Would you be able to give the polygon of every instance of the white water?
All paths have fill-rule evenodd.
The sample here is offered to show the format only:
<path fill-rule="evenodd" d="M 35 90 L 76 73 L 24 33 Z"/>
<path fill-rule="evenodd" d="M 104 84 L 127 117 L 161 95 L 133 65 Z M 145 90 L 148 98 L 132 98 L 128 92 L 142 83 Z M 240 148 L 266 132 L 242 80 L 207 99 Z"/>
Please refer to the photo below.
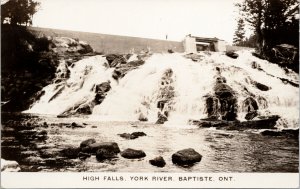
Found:
<path fill-rule="evenodd" d="M 58 84 L 52 84 L 44 88 L 46 94 L 28 110 L 25 112 L 57 115 L 75 106 L 92 100 L 96 93 L 92 90 L 94 85 L 110 80 L 112 88 L 108 93 L 105 99 L 101 104 L 94 107 L 93 112 L 89 119 L 102 121 L 105 120 L 123 121 L 125 120 L 136 121 L 141 113 L 147 117 L 149 122 L 155 122 L 157 118 L 160 85 L 163 74 L 168 69 L 172 69 L 173 73 L 172 79 L 174 80 L 173 86 L 175 90 L 175 95 L 172 109 L 169 113 L 168 121 L 164 125 L 180 127 L 187 124 L 187 119 L 197 119 L 206 117 L 205 108 L 205 95 L 213 93 L 213 88 L 217 75 L 216 67 L 221 68 L 221 75 L 226 78 L 228 85 L 237 93 L 238 101 L 238 105 L 242 108 L 242 103 L 249 95 L 242 89 L 246 87 L 248 91 L 256 96 L 256 101 L 259 96 L 264 97 L 268 103 L 268 108 L 259 107 L 261 114 L 278 114 L 283 118 L 278 121 L 278 126 L 283 127 L 298 127 L 299 117 L 299 89 L 283 82 L 277 78 L 269 76 L 265 73 L 256 69 L 251 68 L 251 63 L 254 61 L 258 63 L 263 70 L 272 75 L 298 82 L 298 75 L 294 73 L 288 75 L 278 66 L 259 59 L 253 56 L 247 51 L 239 51 L 239 58 L 235 59 L 230 58 L 222 53 L 213 53 L 209 55 L 202 53 L 202 62 L 194 62 L 191 60 L 183 57 L 183 54 L 155 54 L 148 59 L 144 65 L 128 73 L 117 83 L 111 76 L 113 69 L 107 69 L 103 66 L 106 61 L 104 57 L 98 56 L 93 57 L 77 62 L 73 68 L 69 68 L 71 72 L 70 78 L 63 84 L 64 88 L 61 94 L 49 102 L 53 95 L 57 92 L 56 88 Z M 272 88 L 268 91 L 261 91 L 248 81 L 254 80 Z M 238 118 L 243 121 L 245 113 L 239 108 L 238 113 Z"/>
<path fill-rule="evenodd" d="M 54 83 L 47 86 L 43 89 L 45 93 L 38 102 L 37 102 L 28 110 L 24 112 L 29 113 L 50 114 L 57 115 L 62 113 L 67 110 L 71 109 L 77 105 L 90 101 L 94 98 L 95 94 L 93 87 L 98 84 L 111 80 L 114 85 L 114 82 L 111 76 L 113 69 L 108 69 L 103 65 L 106 63 L 106 59 L 101 56 L 95 56 L 76 62 L 73 67 L 71 66 L 67 68 L 70 70 L 70 78 L 65 81 L 58 83 Z M 66 72 L 66 63 L 62 61 L 57 69 L 57 73 L 63 73 Z M 57 97 L 52 100 L 50 99 L 62 88 L 63 88 L 61 92 Z M 57 74 L 57 77 L 60 77 L 59 74 Z"/>

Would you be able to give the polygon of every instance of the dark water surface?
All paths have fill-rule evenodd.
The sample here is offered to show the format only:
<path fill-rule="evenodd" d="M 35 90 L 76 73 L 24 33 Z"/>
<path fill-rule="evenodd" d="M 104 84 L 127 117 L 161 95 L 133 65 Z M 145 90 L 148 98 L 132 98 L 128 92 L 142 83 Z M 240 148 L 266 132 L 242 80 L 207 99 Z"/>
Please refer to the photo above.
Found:
<path fill-rule="evenodd" d="M 202 128 L 190 127 L 182 128 L 136 122 L 92 122 L 83 117 L 79 118 L 59 118 L 39 115 L 15 114 L 2 113 L 2 122 L 1 155 L 3 159 L 17 161 L 21 167 L 21 171 L 57 171 L 82 172 L 80 171 L 99 172 L 105 171 L 118 172 L 298 172 L 298 168 L 299 160 L 298 156 L 299 150 L 299 143 L 298 139 L 285 137 L 263 136 L 256 130 L 239 131 L 217 130 L 213 128 Z M 147 154 L 146 158 L 131 160 L 123 158 L 119 155 L 115 159 L 102 162 L 98 162 L 94 155 L 84 160 L 78 158 L 72 159 L 65 157 L 60 151 L 70 147 L 79 147 L 80 143 L 88 138 L 94 138 L 98 142 L 117 142 L 122 152 L 125 148 L 141 149 Z M 172 164 L 171 157 L 174 152 L 186 148 L 193 148 L 203 156 L 201 162 L 189 168 L 185 168 Z M 148 135 L 132 140 L 128 140 L 120 137 L 118 134 L 135 132 L 140 130 Z M 153 167 L 148 161 L 158 156 L 163 156 L 167 163 L 164 168 Z M 69 126 L 73 121 L 85 128 L 73 128 Z"/>

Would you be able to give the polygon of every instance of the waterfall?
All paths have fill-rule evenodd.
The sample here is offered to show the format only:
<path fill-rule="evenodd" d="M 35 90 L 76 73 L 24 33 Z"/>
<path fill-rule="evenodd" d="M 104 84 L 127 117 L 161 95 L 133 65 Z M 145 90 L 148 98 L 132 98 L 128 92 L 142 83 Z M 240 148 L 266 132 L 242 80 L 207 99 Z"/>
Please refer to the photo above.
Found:
<path fill-rule="evenodd" d="M 111 80 L 113 84 L 114 82 L 111 77 L 113 69 L 109 69 L 105 67 L 106 59 L 101 56 L 94 56 L 79 61 L 69 66 L 62 60 L 59 65 L 57 69 L 56 79 L 49 85 L 44 88 L 45 94 L 41 97 L 39 101 L 35 102 L 32 107 L 24 112 L 28 113 L 49 114 L 58 115 L 68 110 L 73 109 L 86 102 L 90 101 L 94 98 L 95 94 L 94 89 L 96 85 L 106 81 Z M 65 75 L 69 73 L 69 78 Z"/>
<path fill-rule="evenodd" d="M 146 60 L 145 64 L 128 72 L 123 78 L 117 81 L 112 78 L 113 68 L 106 68 L 106 57 L 99 56 L 91 57 L 77 62 L 72 66 L 67 66 L 63 61 L 57 73 L 62 72 L 62 68 L 69 70 L 70 77 L 58 83 L 54 82 L 43 89 L 45 93 L 27 112 L 31 113 L 50 114 L 58 115 L 68 110 L 73 109 L 86 102 L 92 101 L 95 96 L 95 86 L 109 80 L 112 87 L 107 93 L 105 98 L 101 103 L 94 106 L 90 119 L 101 121 L 105 120 L 122 121 L 136 121 L 140 119 L 151 122 L 155 122 L 160 114 L 167 114 L 168 120 L 165 125 L 185 124 L 190 119 L 207 118 L 206 98 L 214 94 L 214 87 L 219 80 L 226 83 L 232 89 L 237 100 L 237 119 L 243 121 L 246 113 L 245 100 L 250 98 L 257 103 L 259 115 L 278 115 L 282 118 L 278 122 L 278 126 L 287 127 L 298 127 L 299 120 L 299 88 L 283 82 L 282 78 L 298 84 L 298 75 L 291 71 L 287 71 L 276 65 L 252 56 L 250 51 L 238 51 L 239 56 L 236 60 L 228 57 L 222 52 L 202 52 L 198 54 L 198 61 L 193 60 L 180 53 L 166 54 L 154 54 Z M 166 100 L 164 96 L 171 96 Z"/>

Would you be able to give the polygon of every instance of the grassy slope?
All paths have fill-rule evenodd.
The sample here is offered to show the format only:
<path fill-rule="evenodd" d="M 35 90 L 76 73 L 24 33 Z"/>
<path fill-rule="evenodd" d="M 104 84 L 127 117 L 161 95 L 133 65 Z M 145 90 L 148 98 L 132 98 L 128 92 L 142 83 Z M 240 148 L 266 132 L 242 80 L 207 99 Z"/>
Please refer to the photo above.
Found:
<path fill-rule="evenodd" d="M 135 52 L 139 52 L 142 50 L 147 50 L 149 46 L 152 52 L 167 52 L 168 49 L 172 49 L 177 52 L 183 52 L 184 50 L 182 42 L 169 41 L 163 40 L 150 39 L 124 36 L 112 35 L 93 33 L 73 31 L 55 29 L 43 28 L 31 27 L 30 29 L 36 32 L 41 35 L 43 34 L 53 36 L 61 36 L 75 38 L 88 42 L 92 47 L 95 51 L 106 53 L 129 53 L 133 48 Z"/>

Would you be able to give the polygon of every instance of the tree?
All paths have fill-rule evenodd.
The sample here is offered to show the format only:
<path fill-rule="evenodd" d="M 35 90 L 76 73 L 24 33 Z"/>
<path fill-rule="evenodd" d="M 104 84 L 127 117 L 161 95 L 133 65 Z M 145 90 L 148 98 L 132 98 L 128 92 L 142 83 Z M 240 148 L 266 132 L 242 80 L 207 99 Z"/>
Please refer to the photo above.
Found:
<path fill-rule="evenodd" d="M 248 24 L 253 28 L 257 38 L 257 48 L 259 52 L 262 52 L 263 42 L 263 36 L 262 29 L 264 17 L 264 12 L 265 0 L 244 0 L 244 2 L 236 5 L 240 8 L 241 14 Z"/>
<path fill-rule="evenodd" d="M 236 28 L 235 35 L 233 40 L 233 44 L 238 46 L 242 46 L 245 39 L 245 30 L 244 26 L 245 27 L 244 21 L 241 17 L 238 21 L 237 30 Z"/>
<path fill-rule="evenodd" d="M 236 6 L 240 9 L 240 15 L 253 30 L 256 37 L 257 43 L 257 49 L 260 54 L 264 56 L 266 52 L 270 51 L 274 46 L 283 43 L 291 43 L 295 44 L 298 43 L 299 19 L 295 21 L 295 18 L 293 17 L 291 22 L 287 22 L 288 17 L 296 13 L 297 11 L 299 15 L 299 9 L 298 11 L 299 3 L 295 0 L 245 0 Z"/>
<path fill-rule="evenodd" d="M 298 72 L 298 67 L 299 61 L 297 57 L 299 56 L 298 50 L 295 51 L 295 49 L 299 49 L 299 2 L 296 0 L 244 0 L 243 2 L 237 5 L 240 10 L 240 15 L 253 30 L 256 38 L 257 44 L 256 49 L 259 57 L 269 60 L 271 62 L 290 62 L 282 64 L 282 65 L 290 68 Z M 281 47 L 290 47 L 285 49 L 292 52 L 287 54 L 292 54 L 291 57 L 286 56 L 279 58 L 278 53 Z M 282 61 L 282 59 L 287 59 L 290 61 Z"/>
<path fill-rule="evenodd" d="M 40 3 L 32 0 L 10 0 L 5 3 L 1 5 L 1 24 L 8 23 L 12 25 L 32 25 L 32 17 L 37 11 L 38 7 Z"/>

